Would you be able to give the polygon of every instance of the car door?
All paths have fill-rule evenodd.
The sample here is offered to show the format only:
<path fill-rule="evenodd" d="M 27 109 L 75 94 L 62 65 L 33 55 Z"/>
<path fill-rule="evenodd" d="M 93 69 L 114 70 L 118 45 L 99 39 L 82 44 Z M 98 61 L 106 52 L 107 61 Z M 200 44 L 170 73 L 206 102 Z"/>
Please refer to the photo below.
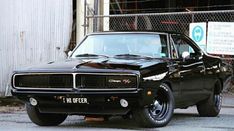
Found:
<path fill-rule="evenodd" d="M 177 60 L 179 71 L 179 83 L 181 91 L 181 95 L 183 99 L 182 101 L 187 104 L 193 104 L 198 101 L 205 97 L 205 96 L 201 95 L 204 93 L 202 91 L 204 87 L 204 79 L 205 69 L 204 64 L 202 58 L 202 54 L 199 48 L 194 45 L 190 39 L 182 35 L 172 35 L 173 42 L 175 46 L 177 55 L 178 56 Z M 188 56 L 186 58 L 181 56 L 186 55 L 186 52 Z"/>

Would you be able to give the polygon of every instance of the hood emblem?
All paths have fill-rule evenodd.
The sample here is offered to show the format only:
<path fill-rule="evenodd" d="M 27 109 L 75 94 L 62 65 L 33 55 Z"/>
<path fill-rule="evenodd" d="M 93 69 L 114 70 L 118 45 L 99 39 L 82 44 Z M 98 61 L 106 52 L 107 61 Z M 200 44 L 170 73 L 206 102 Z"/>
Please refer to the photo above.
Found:
<path fill-rule="evenodd" d="M 121 81 L 125 84 L 130 84 L 132 82 L 128 79 L 124 79 Z"/>
<path fill-rule="evenodd" d="M 109 79 L 108 82 L 111 83 L 119 83 L 130 84 L 132 82 L 128 79 L 124 79 L 122 80 L 116 79 Z"/>
<path fill-rule="evenodd" d="M 108 82 L 111 83 L 121 83 L 121 80 L 111 79 L 109 79 Z"/>

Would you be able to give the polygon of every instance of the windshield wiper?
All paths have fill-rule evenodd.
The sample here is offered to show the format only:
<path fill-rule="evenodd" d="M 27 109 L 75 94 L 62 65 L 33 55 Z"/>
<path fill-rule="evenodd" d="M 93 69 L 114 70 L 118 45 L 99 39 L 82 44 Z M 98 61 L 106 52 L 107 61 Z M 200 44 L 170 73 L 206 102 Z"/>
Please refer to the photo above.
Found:
<path fill-rule="evenodd" d="M 148 56 L 139 55 L 133 54 L 117 54 L 119 55 L 115 55 L 115 57 L 131 57 L 144 58 L 152 59 L 152 57 Z"/>
<path fill-rule="evenodd" d="M 108 56 L 104 55 L 92 54 L 87 53 L 83 54 L 79 54 L 74 57 L 99 57 L 100 56 L 110 58 Z"/>
<path fill-rule="evenodd" d="M 136 57 L 140 57 L 140 55 L 130 54 L 119 54 L 114 56 L 118 57 L 125 56 Z"/>

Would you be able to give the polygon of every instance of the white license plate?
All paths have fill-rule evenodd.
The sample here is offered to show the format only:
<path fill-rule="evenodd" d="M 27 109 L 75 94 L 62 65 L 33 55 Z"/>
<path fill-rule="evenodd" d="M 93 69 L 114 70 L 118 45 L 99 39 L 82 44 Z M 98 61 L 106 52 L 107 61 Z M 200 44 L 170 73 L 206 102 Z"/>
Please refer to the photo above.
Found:
<path fill-rule="evenodd" d="M 86 98 L 82 98 L 68 97 L 64 97 L 63 99 L 63 103 L 70 104 L 88 104 L 88 99 Z"/>

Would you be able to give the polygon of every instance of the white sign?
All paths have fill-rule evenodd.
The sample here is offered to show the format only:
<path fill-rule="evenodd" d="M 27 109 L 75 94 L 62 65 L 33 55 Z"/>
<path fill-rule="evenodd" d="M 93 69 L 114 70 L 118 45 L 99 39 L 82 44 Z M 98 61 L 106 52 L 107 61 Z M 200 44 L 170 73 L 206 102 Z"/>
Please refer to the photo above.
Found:
<path fill-rule="evenodd" d="M 207 52 L 211 54 L 219 54 L 230 55 L 234 55 L 234 22 L 209 22 L 208 25 L 208 29 L 207 46 Z"/>
<path fill-rule="evenodd" d="M 206 51 L 206 23 L 202 22 L 203 23 L 190 23 L 189 34 L 190 38 L 204 51 Z"/>

